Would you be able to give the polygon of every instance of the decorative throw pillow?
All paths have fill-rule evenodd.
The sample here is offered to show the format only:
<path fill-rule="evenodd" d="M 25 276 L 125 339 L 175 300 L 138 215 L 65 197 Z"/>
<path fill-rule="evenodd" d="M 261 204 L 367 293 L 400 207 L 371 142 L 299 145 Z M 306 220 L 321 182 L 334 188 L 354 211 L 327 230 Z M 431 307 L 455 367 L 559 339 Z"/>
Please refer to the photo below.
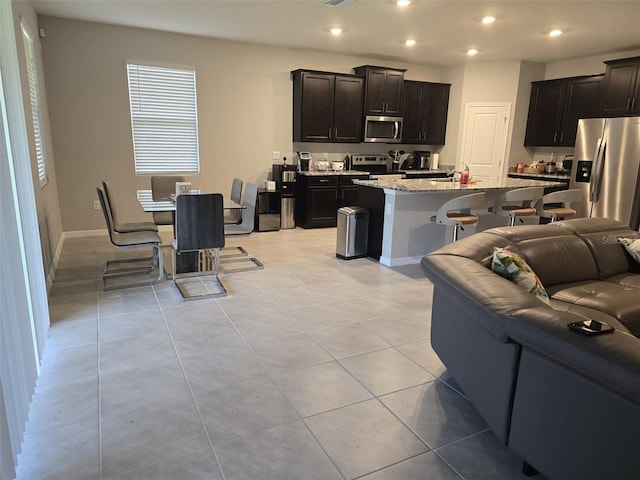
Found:
<path fill-rule="evenodd" d="M 547 293 L 537 276 L 530 267 L 520 256 L 515 253 L 502 248 L 494 247 L 494 251 L 491 266 L 491 270 L 525 289 L 530 293 L 549 305 L 549 298 Z"/>
<path fill-rule="evenodd" d="M 640 239 L 636 238 L 618 238 L 618 242 L 622 243 L 625 248 L 634 259 L 636 262 L 640 263 Z"/>

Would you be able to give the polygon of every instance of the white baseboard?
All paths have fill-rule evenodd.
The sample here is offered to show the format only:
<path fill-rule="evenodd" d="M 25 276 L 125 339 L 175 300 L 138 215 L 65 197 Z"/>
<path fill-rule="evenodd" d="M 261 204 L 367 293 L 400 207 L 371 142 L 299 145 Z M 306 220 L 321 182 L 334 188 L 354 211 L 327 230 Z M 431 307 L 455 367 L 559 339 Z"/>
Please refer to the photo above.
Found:
<path fill-rule="evenodd" d="M 403 257 L 391 259 L 390 258 L 381 256 L 378 262 L 388 267 L 395 267 L 409 265 L 419 264 L 423 256 L 424 255 L 409 257 Z"/>

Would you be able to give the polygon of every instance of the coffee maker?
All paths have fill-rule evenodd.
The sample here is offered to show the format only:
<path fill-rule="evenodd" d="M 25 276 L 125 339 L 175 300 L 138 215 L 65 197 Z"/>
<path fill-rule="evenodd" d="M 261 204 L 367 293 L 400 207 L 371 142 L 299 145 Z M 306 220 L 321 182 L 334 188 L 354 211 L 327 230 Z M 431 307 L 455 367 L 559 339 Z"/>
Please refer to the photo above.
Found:
<path fill-rule="evenodd" d="M 414 151 L 414 169 L 427 170 L 431 168 L 431 151 Z"/>

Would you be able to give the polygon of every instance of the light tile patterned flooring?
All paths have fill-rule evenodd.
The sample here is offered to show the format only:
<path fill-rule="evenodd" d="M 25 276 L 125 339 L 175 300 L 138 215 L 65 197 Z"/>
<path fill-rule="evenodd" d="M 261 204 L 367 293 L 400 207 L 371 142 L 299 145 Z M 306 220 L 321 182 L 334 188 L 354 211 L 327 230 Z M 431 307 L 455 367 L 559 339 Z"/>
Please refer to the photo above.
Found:
<path fill-rule="evenodd" d="M 417 265 L 391 269 L 365 258 L 346 261 L 335 258 L 336 229 L 292 230 L 259 233 L 227 239 L 228 246 L 243 245 L 266 265 L 263 270 L 221 276 L 230 294 L 224 298 L 184 301 L 173 283 L 103 292 L 100 279 L 105 259 L 123 255 L 102 238 L 67 239 L 50 295 L 51 327 L 18 469 L 18 480 L 64 480 L 87 479 L 132 480 L 326 480 L 341 479 L 392 480 L 515 479 L 522 478 L 520 460 L 499 443 L 450 377 L 429 344 L 431 286 Z"/>

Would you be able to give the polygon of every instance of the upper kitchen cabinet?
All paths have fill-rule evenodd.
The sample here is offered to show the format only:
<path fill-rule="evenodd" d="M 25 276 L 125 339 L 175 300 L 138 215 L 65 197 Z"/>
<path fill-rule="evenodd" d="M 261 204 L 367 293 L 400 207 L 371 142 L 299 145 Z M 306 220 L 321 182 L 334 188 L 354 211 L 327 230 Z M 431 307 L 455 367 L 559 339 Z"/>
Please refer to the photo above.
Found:
<path fill-rule="evenodd" d="M 297 70 L 292 72 L 293 80 L 293 142 L 340 142 L 357 143 L 361 141 L 362 129 L 362 107 L 364 91 L 363 79 L 357 76 L 336 74 L 327 72 Z"/>
<path fill-rule="evenodd" d="M 640 57 L 636 57 L 605 62 L 606 68 L 604 79 L 601 107 L 601 114 L 606 117 L 631 115 L 640 113 Z"/>
<path fill-rule="evenodd" d="M 445 139 L 450 85 L 446 84 L 411 81 L 404 81 L 404 103 L 402 143 L 409 144 L 444 145 Z"/>
<path fill-rule="evenodd" d="M 575 145 L 578 120 L 582 118 L 591 118 L 599 116 L 599 109 L 602 79 L 603 75 L 593 75 L 536 82 L 532 82 L 531 94 L 524 146 L 564 146 L 571 147 Z"/>
<path fill-rule="evenodd" d="M 353 68 L 356 75 L 361 76 L 365 78 L 365 88 L 364 115 L 382 115 L 401 116 L 403 112 L 403 105 L 404 75 L 405 69 L 392 69 L 388 68 L 366 65 Z"/>

